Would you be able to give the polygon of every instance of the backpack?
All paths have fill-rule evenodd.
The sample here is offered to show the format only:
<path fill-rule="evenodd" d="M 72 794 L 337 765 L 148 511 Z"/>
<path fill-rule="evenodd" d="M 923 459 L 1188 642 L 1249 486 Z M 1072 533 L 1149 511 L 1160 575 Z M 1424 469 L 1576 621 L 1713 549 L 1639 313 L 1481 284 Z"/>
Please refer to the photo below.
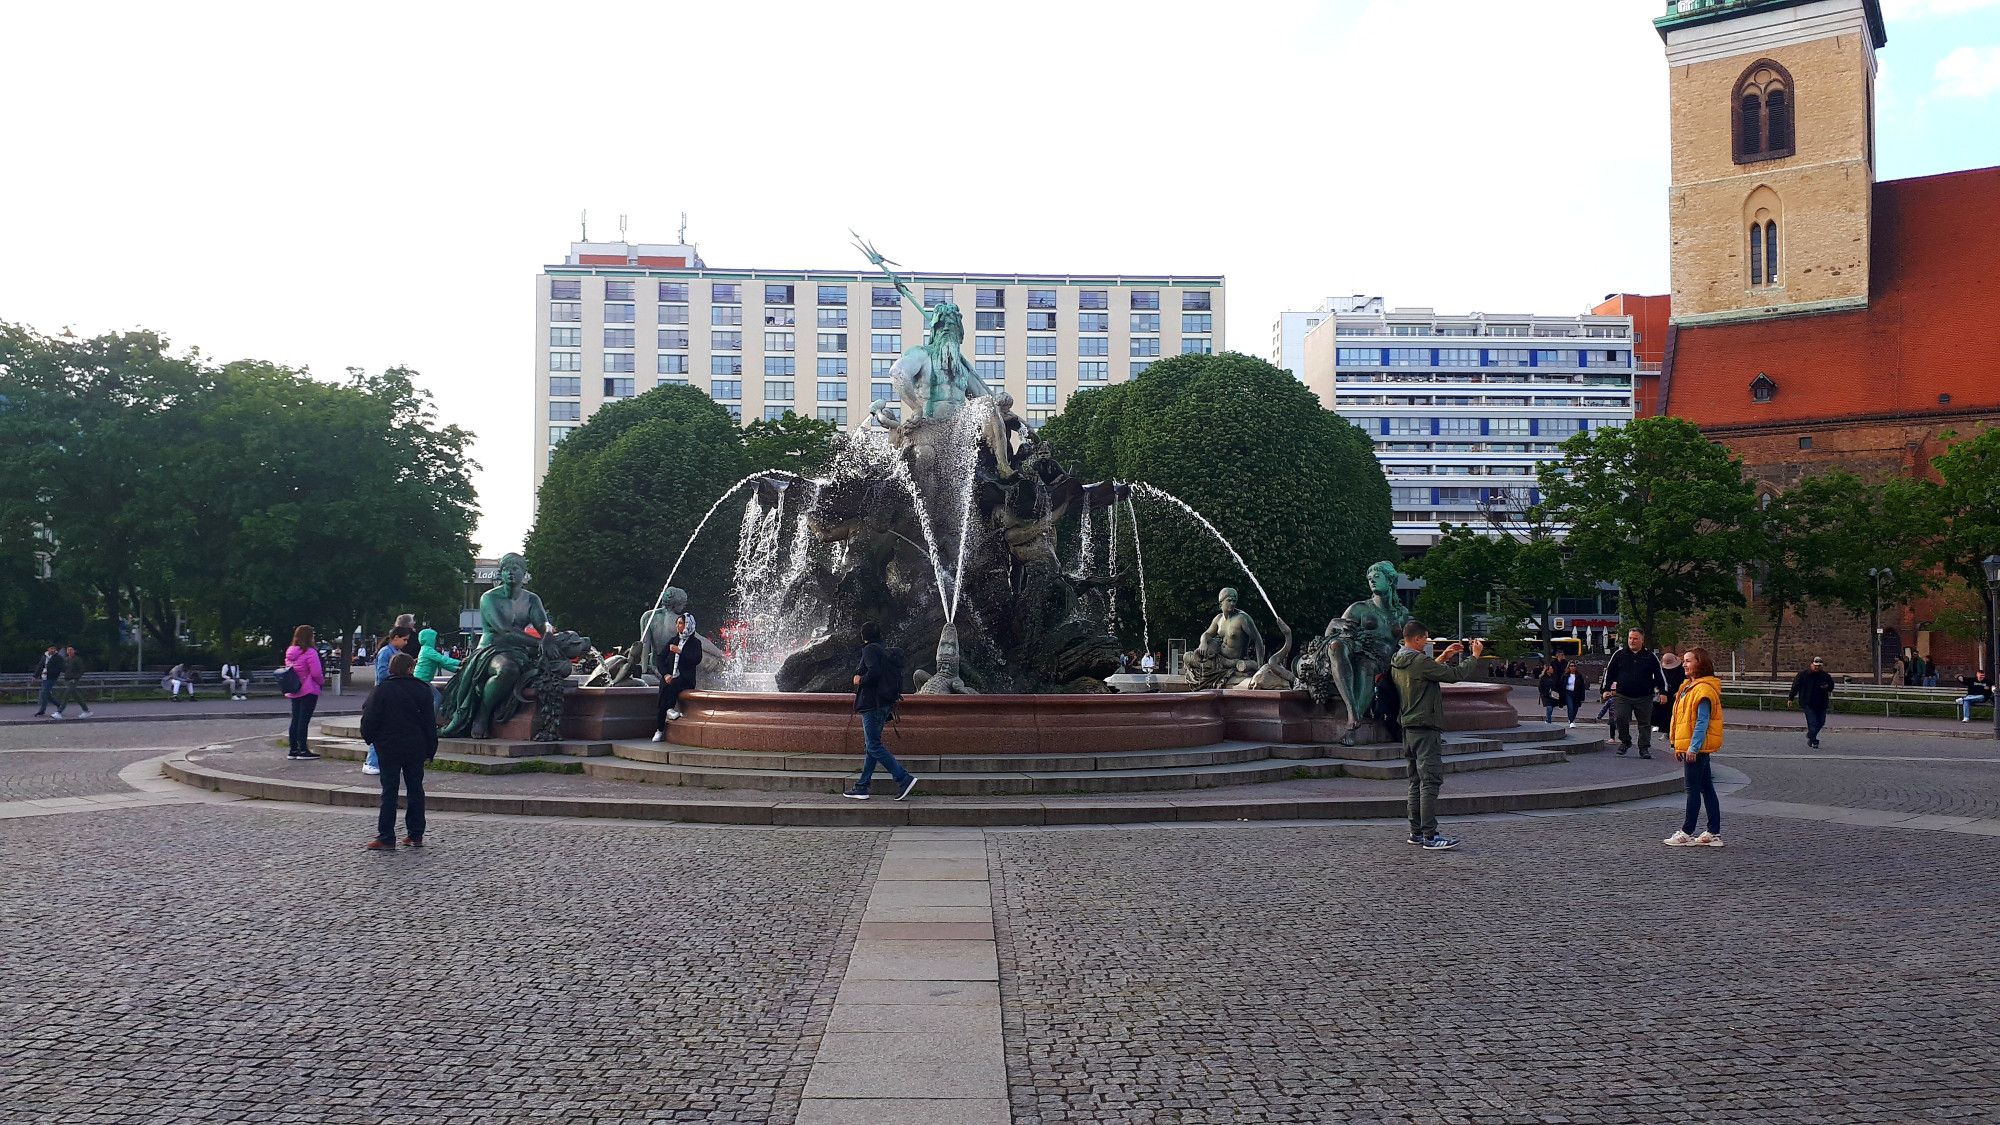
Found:
<path fill-rule="evenodd" d="M 906 661 L 902 650 L 895 648 L 884 648 L 883 673 L 887 682 L 885 686 L 878 688 L 878 703 L 882 706 L 892 706 L 900 701 L 903 695 L 902 689 L 906 674 Z"/>
<path fill-rule="evenodd" d="M 288 663 L 277 671 L 275 679 L 281 693 L 288 695 L 301 691 L 303 687 L 303 680 L 298 671 Z"/>

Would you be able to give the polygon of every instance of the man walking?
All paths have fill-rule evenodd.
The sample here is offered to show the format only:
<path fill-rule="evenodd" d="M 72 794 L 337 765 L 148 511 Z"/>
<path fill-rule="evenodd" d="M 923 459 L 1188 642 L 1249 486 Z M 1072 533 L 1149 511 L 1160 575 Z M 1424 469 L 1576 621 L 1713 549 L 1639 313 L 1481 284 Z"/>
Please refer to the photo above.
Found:
<path fill-rule="evenodd" d="M 1441 653 L 1442 663 L 1427 656 L 1428 630 L 1421 622 L 1412 620 L 1403 628 L 1403 646 L 1391 660 L 1391 677 L 1403 702 L 1400 716 L 1410 780 L 1408 811 L 1410 830 L 1408 842 L 1430 850 L 1450 850 L 1460 842 L 1437 831 L 1436 807 L 1442 780 L 1443 695 L 1439 684 L 1466 679 L 1467 669 L 1456 666 L 1466 648 L 1455 642 Z M 1473 640 L 1471 654 L 1476 661 L 1483 655 L 1483 641 Z"/>
<path fill-rule="evenodd" d="M 855 687 L 855 711 L 861 714 L 865 745 L 865 759 L 858 781 L 842 795 L 855 800 L 869 800 L 873 774 L 878 765 L 887 769 L 900 788 L 895 800 L 901 801 L 908 797 L 920 778 L 904 769 L 882 742 L 882 729 L 892 717 L 894 706 L 901 696 L 903 669 L 900 654 L 892 654 L 882 647 L 879 626 L 871 620 L 862 626 L 863 645 L 853 683 Z"/>
<path fill-rule="evenodd" d="M 65 660 L 58 645 L 51 644 L 47 647 L 38 665 L 36 674 L 39 685 L 38 706 L 35 717 L 46 717 L 51 706 L 56 708 L 53 718 L 62 719 L 62 709 L 55 699 L 56 688 L 65 668 Z"/>
<path fill-rule="evenodd" d="M 56 715 L 58 719 L 65 717 L 65 707 L 73 702 L 79 707 L 81 718 L 89 719 L 93 713 L 83 698 L 80 687 L 82 665 L 74 646 L 66 646 L 63 651 L 64 669 L 62 680 L 62 690 L 56 702 Z"/>
<path fill-rule="evenodd" d="M 1796 700 L 1805 715 L 1807 740 L 1810 748 L 1820 747 L 1819 734 L 1825 724 L 1830 698 L 1835 688 L 1833 678 L 1825 671 L 1823 657 L 1813 657 L 1809 669 L 1797 673 L 1790 689 L 1787 702 Z"/>
<path fill-rule="evenodd" d="M 1628 633 L 1628 646 L 1615 654 L 1607 665 L 1601 687 L 1608 693 L 1616 691 L 1612 701 L 1611 733 L 1620 744 L 1619 755 L 1624 755 L 1632 749 L 1635 717 L 1640 758 L 1651 758 L 1652 710 L 1656 701 L 1663 705 L 1667 702 L 1665 674 L 1657 656 L 1645 647 L 1645 634 L 1637 628 Z"/>

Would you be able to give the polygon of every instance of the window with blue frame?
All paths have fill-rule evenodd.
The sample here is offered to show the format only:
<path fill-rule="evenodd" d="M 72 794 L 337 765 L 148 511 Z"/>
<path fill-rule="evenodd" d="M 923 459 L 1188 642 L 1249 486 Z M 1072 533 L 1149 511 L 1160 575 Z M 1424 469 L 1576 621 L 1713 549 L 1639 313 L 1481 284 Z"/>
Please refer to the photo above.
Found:
<path fill-rule="evenodd" d="M 690 298 L 690 285 L 685 282 L 675 282 L 663 281 L 658 283 L 657 292 L 657 300 L 661 302 L 687 302 Z"/>
<path fill-rule="evenodd" d="M 844 381 L 818 381 L 817 386 L 817 400 L 823 402 L 845 402 L 848 398 L 848 383 Z"/>
<path fill-rule="evenodd" d="M 977 335 L 975 339 L 975 355 L 1001 355 L 1005 353 L 1005 337 L 994 335 Z"/>
<path fill-rule="evenodd" d="M 1157 356 L 1161 354 L 1159 337 L 1131 337 L 1129 343 L 1129 355 L 1150 357 Z"/>
<path fill-rule="evenodd" d="M 1027 354 L 1031 356 L 1048 356 L 1057 354 L 1057 339 L 1053 337 L 1028 337 L 1027 342 Z"/>
<path fill-rule="evenodd" d="M 974 360 L 975 373 L 981 380 L 987 382 L 991 386 L 996 386 L 1005 379 L 1005 360 Z"/>
<path fill-rule="evenodd" d="M 1026 402 L 1031 405 L 1055 405 L 1057 388 L 1053 385 L 1049 385 L 1036 385 L 1028 387 Z"/>
<path fill-rule="evenodd" d="M 817 285 L 817 304 L 821 306 L 844 306 L 848 304 L 848 290 L 846 285 L 823 285 Z"/>
<path fill-rule="evenodd" d="M 1110 354 L 1108 337 L 1102 336 L 1084 336 L 1078 338 L 1078 354 L 1082 356 L 1106 356 Z"/>
<path fill-rule="evenodd" d="M 1054 381 L 1057 377 L 1057 363 L 1053 361 L 1036 361 L 1032 360 L 1027 362 L 1027 379 L 1031 381 Z"/>
<path fill-rule="evenodd" d="M 796 375 L 796 359 L 791 356 L 767 356 L 764 360 L 764 374 L 768 377 L 792 377 Z"/>
<path fill-rule="evenodd" d="M 732 376 L 740 376 L 743 371 L 743 358 L 739 355 L 716 355 L 711 357 L 711 375 Z"/>
<path fill-rule="evenodd" d="M 795 382 L 789 380 L 779 381 L 766 380 L 763 385 L 763 398 L 768 401 L 787 402 L 795 400 Z"/>

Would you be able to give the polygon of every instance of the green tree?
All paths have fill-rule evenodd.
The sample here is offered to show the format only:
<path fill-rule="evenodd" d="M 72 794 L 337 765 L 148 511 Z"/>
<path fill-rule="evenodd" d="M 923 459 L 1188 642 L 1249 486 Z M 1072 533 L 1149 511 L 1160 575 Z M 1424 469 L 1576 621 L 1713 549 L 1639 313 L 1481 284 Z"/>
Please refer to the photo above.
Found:
<path fill-rule="evenodd" d="M 709 508 L 727 488 L 758 466 L 751 464 L 741 429 L 722 406 L 692 386 L 666 386 L 601 408 L 555 449 L 538 495 L 536 518 L 525 545 L 535 585 L 558 624 L 588 633 L 601 646 L 628 644 L 640 613 L 654 603 L 673 566 Z M 697 614 L 718 624 L 730 593 L 742 504 L 736 501 L 719 507 L 690 549 L 673 582 L 688 591 Z"/>
<path fill-rule="evenodd" d="M 1077 393 L 1039 435 L 1077 478 L 1146 482 L 1178 497 L 1205 515 L 1236 547 L 1295 631 L 1299 643 L 1365 592 L 1363 571 L 1371 562 L 1399 557 L 1390 532 L 1389 491 L 1367 434 L 1320 405 L 1316 396 L 1290 374 L 1252 356 L 1226 353 L 1178 356 L 1155 363 L 1137 380 Z M 1245 608 L 1260 618 L 1266 613 L 1226 552 L 1170 505 L 1139 501 L 1153 636 L 1188 635 L 1212 618 L 1219 586 L 1241 587 Z"/>
<path fill-rule="evenodd" d="M 777 420 L 757 420 L 744 429 L 742 440 L 747 454 L 748 464 L 754 469 L 784 470 L 804 476 L 817 476 L 830 460 L 840 433 L 839 426 L 787 410 Z"/>
<path fill-rule="evenodd" d="M 1562 460 L 1544 463 L 1538 472 L 1544 508 L 1553 522 L 1570 525 L 1566 543 L 1578 572 L 1619 585 L 1626 616 L 1651 636 L 1661 613 L 1741 604 L 1735 576 L 1738 564 L 1751 557 L 1756 498 L 1738 460 L 1684 419 L 1659 417 L 1638 420 L 1622 428 L 1579 433 L 1564 443 Z"/>
<path fill-rule="evenodd" d="M 1756 596 L 1771 632 L 1771 675 L 1779 675 L 1781 657 L 1779 647 L 1786 616 L 1799 614 L 1812 605 L 1828 606 L 1846 603 L 1857 593 L 1865 603 L 1870 582 L 1866 575 L 1866 546 L 1879 527 L 1878 493 L 1852 474 L 1836 471 L 1804 478 L 1788 490 L 1771 497 L 1760 506 L 1754 526 Z"/>
<path fill-rule="evenodd" d="M 1499 591 L 1514 568 L 1517 545 L 1511 538 L 1485 533 L 1469 525 L 1444 524 L 1440 540 L 1404 568 L 1412 575 L 1426 583 L 1419 593 L 1413 614 L 1441 635 L 1448 630 L 1456 636 L 1460 611 L 1468 607 L 1475 613 L 1487 611 L 1490 597 Z"/>

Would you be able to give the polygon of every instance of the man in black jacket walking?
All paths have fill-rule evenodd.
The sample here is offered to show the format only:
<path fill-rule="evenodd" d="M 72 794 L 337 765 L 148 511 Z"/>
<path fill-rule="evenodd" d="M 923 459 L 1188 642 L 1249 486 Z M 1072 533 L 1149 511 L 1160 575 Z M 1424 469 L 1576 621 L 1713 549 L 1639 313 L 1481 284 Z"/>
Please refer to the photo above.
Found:
<path fill-rule="evenodd" d="M 894 704 L 901 698 L 902 662 L 882 648 L 879 626 L 871 620 L 862 626 L 863 647 L 853 682 L 856 690 L 854 708 L 862 717 L 866 756 L 858 781 L 842 795 L 859 801 L 869 799 L 873 774 L 878 765 L 887 769 L 899 787 L 897 801 L 907 798 L 920 779 L 903 768 L 882 742 L 883 727 L 892 716 Z"/>
<path fill-rule="evenodd" d="M 1657 656 L 1646 648 L 1644 632 L 1634 629 L 1629 632 L 1627 647 L 1615 654 L 1607 665 L 1602 686 L 1606 692 L 1614 691 L 1611 724 L 1612 735 L 1620 742 L 1619 754 L 1624 755 L 1632 748 L 1635 717 L 1640 758 L 1650 758 L 1653 708 L 1656 702 L 1663 705 L 1667 702 L 1665 674 Z"/>
<path fill-rule="evenodd" d="M 381 797 L 376 837 L 365 846 L 372 850 L 394 850 L 399 779 L 407 792 L 406 835 L 402 842 L 405 846 L 422 847 L 426 823 L 423 784 L 424 764 L 435 756 L 439 739 L 434 695 L 429 684 L 414 679 L 415 656 L 397 652 L 388 665 L 388 680 L 375 686 L 363 707 L 361 719 L 362 739 L 376 748 L 380 767 Z"/>
<path fill-rule="evenodd" d="M 1787 699 L 1797 701 L 1805 716 L 1808 744 L 1810 748 L 1819 748 L 1819 734 L 1825 724 L 1831 695 L 1835 689 L 1834 679 L 1824 669 L 1824 659 L 1816 657 L 1811 660 L 1810 668 L 1796 674 Z"/>
<path fill-rule="evenodd" d="M 62 715 L 61 705 L 55 701 L 55 691 L 65 669 L 65 660 L 58 646 L 51 644 L 45 651 L 38 666 L 37 675 L 40 687 L 36 717 L 46 716 L 49 707 L 56 706 L 55 718 L 60 719 Z"/>

